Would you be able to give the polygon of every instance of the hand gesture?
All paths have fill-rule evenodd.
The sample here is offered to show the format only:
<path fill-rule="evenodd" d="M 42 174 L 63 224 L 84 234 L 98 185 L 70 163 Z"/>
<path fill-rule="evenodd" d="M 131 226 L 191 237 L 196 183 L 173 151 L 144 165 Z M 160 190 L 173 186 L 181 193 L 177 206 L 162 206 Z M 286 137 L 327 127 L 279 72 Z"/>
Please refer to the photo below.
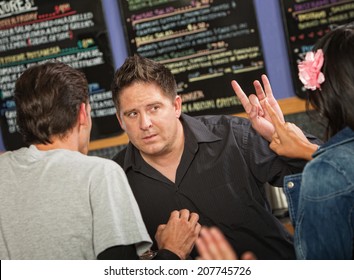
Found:
<path fill-rule="evenodd" d="M 195 213 L 190 213 L 190 211 L 186 209 L 183 209 L 179 211 L 176 210 L 172 212 L 168 221 L 167 224 L 163 224 L 158 227 L 155 237 L 159 249 L 166 249 L 176 254 L 182 259 L 186 259 L 192 250 L 201 228 L 201 226 L 198 222 L 199 218 L 199 215 Z"/>
<path fill-rule="evenodd" d="M 282 121 L 277 114 L 273 109 L 268 102 L 265 102 L 266 108 L 267 111 L 275 128 L 275 132 L 272 137 L 270 147 L 273 151 L 279 155 L 284 156 L 291 158 L 300 158 L 308 160 L 312 160 L 312 154 L 317 150 L 318 146 L 309 142 L 302 130 L 292 123 Z"/>
<path fill-rule="evenodd" d="M 219 229 L 215 227 L 209 228 L 203 227 L 201 230 L 200 235 L 196 242 L 196 246 L 198 250 L 199 254 L 198 259 L 203 260 L 234 260 L 238 259 L 237 255 L 233 249 Z M 256 259 L 253 253 L 249 252 L 245 252 L 241 257 L 241 259 L 246 260 L 252 260 Z"/>
<path fill-rule="evenodd" d="M 268 141 L 270 142 L 275 129 L 270 118 L 268 113 L 265 108 L 265 101 L 267 100 L 270 105 L 276 113 L 280 120 L 284 122 L 284 117 L 280 107 L 273 95 L 270 83 L 266 75 L 262 75 L 261 77 L 264 88 L 264 91 L 260 82 L 257 79 L 253 84 L 257 95 L 251 94 L 248 98 L 238 83 L 234 79 L 231 84 L 235 92 L 243 106 L 254 129 L 262 136 Z"/>

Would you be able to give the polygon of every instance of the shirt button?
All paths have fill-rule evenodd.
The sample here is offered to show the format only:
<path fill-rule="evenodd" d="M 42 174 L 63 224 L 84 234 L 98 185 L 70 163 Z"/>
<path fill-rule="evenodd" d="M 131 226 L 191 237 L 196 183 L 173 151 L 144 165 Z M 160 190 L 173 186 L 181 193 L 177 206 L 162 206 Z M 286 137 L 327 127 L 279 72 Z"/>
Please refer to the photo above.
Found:
<path fill-rule="evenodd" d="M 294 187 L 294 183 L 291 181 L 287 183 L 287 187 L 291 189 L 292 188 Z"/>

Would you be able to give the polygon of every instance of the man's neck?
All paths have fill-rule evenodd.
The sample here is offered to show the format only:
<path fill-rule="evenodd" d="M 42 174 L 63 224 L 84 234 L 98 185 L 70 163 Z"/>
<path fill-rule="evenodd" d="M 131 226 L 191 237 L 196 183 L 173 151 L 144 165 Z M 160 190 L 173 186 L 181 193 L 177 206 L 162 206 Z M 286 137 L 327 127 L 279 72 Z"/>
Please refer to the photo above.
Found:
<path fill-rule="evenodd" d="M 79 151 L 78 146 L 76 141 L 73 140 L 76 139 L 70 136 L 67 136 L 63 138 L 57 137 L 52 137 L 51 142 L 53 143 L 43 144 L 34 144 L 38 150 L 45 151 L 53 150 L 58 149 L 64 149 L 74 151 Z"/>

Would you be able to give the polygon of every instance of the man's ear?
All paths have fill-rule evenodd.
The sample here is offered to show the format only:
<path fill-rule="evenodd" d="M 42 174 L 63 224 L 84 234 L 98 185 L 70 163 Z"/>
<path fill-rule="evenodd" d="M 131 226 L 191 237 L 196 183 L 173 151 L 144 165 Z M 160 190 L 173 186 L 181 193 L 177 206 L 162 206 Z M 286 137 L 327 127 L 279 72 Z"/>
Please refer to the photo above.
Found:
<path fill-rule="evenodd" d="M 78 119 L 79 125 L 88 125 L 89 121 L 88 119 L 87 104 L 83 103 L 81 103 L 79 111 L 79 114 Z"/>
<path fill-rule="evenodd" d="M 178 94 L 175 98 L 174 105 L 175 107 L 176 117 L 179 118 L 182 112 L 182 100 L 180 96 Z"/>
<path fill-rule="evenodd" d="M 116 116 L 121 128 L 125 131 L 125 127 L 124 123 L 121 118 L 118 112 L 116 112 Z"/>

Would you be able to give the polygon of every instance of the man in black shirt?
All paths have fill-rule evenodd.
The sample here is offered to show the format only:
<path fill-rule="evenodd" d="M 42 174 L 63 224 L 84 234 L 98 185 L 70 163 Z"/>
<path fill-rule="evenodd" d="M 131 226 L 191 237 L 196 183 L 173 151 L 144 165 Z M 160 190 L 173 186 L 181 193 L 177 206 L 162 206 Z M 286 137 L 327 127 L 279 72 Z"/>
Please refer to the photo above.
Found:
<path fill-rule="evenodd" d="M 253 129 L 249 120 L 230 116 L 206 116 L 193 118 L 181 113 L 181 99 L 176 93 L 176 82 L 170 71 L 162 65 L 136 55 L 127 59 L 121 68 L 116 72 L 112 88 L 113 98 L 117 111 L 117 116 L 121 126 L 127 133 L 130 141 L 127 148 L 114 157 L 115 161 L 120 164 L 126 173 L 151 238 L 158 225 L 167 221 L 170 211 L 185 208 L 199 214 L 199 224 L 219 227 L 239 256 L 246 251 L 252 251 L 258 259 L 295 259 L 292 238 L 282 225 L 271 213 L 265 195 L 263 187 L 266 182 L 280 186 L 285 175 L 301 172 L 306 162 L 286 159 L 278 156 L 268 148 L 269 143 Z M 264 137 L 272 132 L 265 129 Z M 191 256 L 196 257 L 195 251 Z"/>

